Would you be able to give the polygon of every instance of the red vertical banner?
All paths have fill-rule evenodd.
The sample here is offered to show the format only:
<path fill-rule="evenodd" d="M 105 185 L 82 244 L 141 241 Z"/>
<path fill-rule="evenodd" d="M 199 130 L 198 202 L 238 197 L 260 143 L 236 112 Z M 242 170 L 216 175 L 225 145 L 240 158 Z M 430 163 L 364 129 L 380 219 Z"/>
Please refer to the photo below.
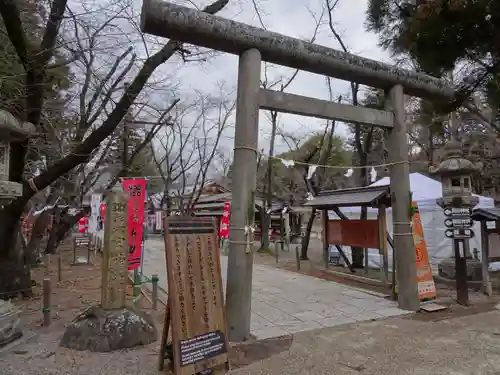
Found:
<path fill-rule="evenodd" d="M 141 263 L 142 250 L 143 232 L 143 227 L 145 215 L 146 180 L 141 178 L 135 179 L 123 179 L 123 189 L 128 198 L 128 245 L 129 249 L 128 262 L 128 269 L 131 270 L 138 268 Z"/>
<path fill-rule="evenodd" d="M 78 220 L 78 232 L 81 233 L 86 233 L 88 229 L 88 220 L 89 220 L 88 216 L 84 216 Z"/>
<path fill-rule="evenodd" d="M 224 208 L 223 215 L 221 218 L 220 228 L 219 233 L 219 237 L 222 239 L 227 239 L 229 236 L 229 227 L 230 209 L 230 205 L 229 201 L 224 203 Z"/>
<path fill-rule="evenodd" d="M 105 203 L 101 203 L 103 204 L 100 204 L 100 207 L 101 221 L 104 226 L 106 211 L 106 207 L 107 207 Z"/>

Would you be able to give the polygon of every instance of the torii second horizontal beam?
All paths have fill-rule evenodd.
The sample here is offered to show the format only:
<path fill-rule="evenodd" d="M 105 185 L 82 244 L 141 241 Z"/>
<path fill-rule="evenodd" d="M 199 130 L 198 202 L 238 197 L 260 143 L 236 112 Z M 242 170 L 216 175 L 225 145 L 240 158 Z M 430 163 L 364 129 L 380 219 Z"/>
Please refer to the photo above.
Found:
<path fill-rule="evenodd" d="M 387 128 L 393 128 L 394 124 L 394 115 L 392 112 L 357 106 L 343 104 L 292 94 L 264 89 L 261 89 L 259 95 L 260 109 L 275 110 L 286 113 L 347 122 L 371 126 L 377 126 Z"/>
<path fill-rule="evenodd" d="M 160 0 L 143 0 L 141 19 L 141 30 L 146 33 L 238 55 L 249 49 L 255 48 L 259 50 L 264 61 L 328 76 L 386 90 L 401 83 L 406 94 L 426 98 L 453 98 L 454 88 L 444 81 L 428 75 L 402 69 L 376 61 L 276 33 L 202 12 L 191 8 L 177 5 Z"/>

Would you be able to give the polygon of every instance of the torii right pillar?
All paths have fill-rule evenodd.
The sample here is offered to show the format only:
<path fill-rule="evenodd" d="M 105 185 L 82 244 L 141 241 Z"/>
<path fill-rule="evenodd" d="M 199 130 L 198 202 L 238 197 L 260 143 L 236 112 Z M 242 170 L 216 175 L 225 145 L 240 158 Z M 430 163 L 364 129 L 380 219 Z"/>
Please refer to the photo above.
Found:
<path fill-rule="evenodd" d="M 409 154 L 406 125 L 403 86 L 395 85 L 386 94 L 387 109 L 392 110 L 394 114 L 394 127 L 389 130 L 387 141 L 389 162 L 393 163 L 390 168 L 390 180 L 394 245 L 393 253 L 396 260 L 396 280 L 398 295 L 398 306 L 403 309 L 417 312 L 420 308 L 416 267 L 416 255 L 411 226 L 409 166 L 408 154 Z"/>

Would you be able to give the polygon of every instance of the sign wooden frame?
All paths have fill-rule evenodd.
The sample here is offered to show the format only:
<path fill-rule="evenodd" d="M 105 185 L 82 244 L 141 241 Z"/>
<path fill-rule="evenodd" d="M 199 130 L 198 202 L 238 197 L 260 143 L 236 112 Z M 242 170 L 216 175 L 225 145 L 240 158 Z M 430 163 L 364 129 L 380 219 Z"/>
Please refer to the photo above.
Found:
<path fill-rule="evenodd" d="M 168 296 L 163 333 L 160 347 L 159 370 L 163 369 L 169 329 L 171 329 L 173 356 L 172 370 L 175 375 L 190 375 L 206 371 L 223 369 L 229 372 L 229 348 L 220 261 L 220 253 L 217 236 L 217 224 L 213 218 L 176 217 L 164 217 L 164 233 L 168 288 Z"/>

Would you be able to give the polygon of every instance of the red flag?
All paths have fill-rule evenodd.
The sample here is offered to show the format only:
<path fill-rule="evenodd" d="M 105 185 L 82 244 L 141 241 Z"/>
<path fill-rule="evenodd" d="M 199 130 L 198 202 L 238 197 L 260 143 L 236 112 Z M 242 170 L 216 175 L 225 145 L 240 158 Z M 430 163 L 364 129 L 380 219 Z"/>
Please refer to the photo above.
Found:
<path fill-rule="evenodd" d="M 78 232 L 81 233 L 86 233 L 88 229 L 88 220 L 89 220 L 88 216 L 84 216 L 78 220 Z"/>
<path fill-rule="evenodd" d="M 138 178 L 136 179 L 123 179 L 123 188 L 125 193 L 128 197 L 128 245 L 129 249 L 128 264 L 128 269 L 131 270 L 140 267 L 142 252 L 143 227 L 145 212 L 146 184 L 146 180 L 142 178 Z"/>

